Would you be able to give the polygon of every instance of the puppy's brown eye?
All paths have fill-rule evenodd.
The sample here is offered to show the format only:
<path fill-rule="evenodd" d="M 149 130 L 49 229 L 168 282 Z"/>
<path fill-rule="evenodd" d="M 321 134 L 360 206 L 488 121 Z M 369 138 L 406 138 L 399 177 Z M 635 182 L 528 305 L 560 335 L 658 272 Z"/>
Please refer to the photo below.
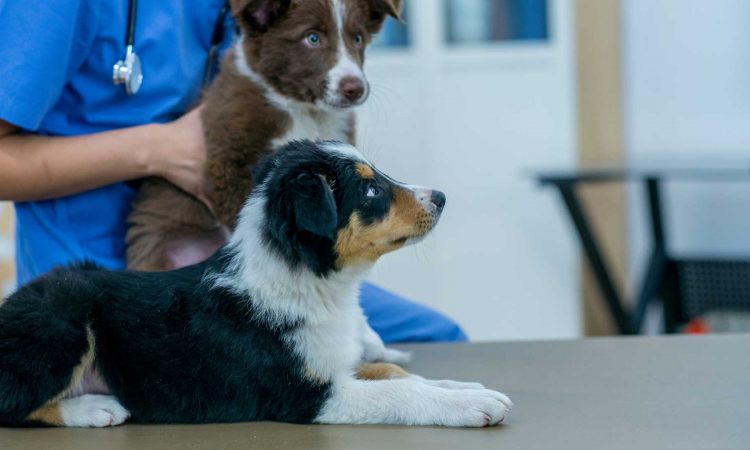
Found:
<path fill-rule="evenodd" d="M 364 39 L 362 35 L 361 34 L 357 34 L 354 38 L 354 41 L 357 46 L 359 46 L 363 45 L 364 41 Z"/>
<path fill-rule="evenodd" d="M 381 192 L 380 188 L 376 185 L 370 184 L 367 189 L 366 193 L 366 197 L 371 198 L 373 198 L 379 196 Z"/>

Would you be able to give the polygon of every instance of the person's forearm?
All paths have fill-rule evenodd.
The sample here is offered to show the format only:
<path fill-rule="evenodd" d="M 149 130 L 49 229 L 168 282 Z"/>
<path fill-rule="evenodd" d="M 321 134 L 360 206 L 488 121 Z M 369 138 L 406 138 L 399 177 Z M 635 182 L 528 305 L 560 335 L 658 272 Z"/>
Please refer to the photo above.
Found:
<path fill-rule="evenodd" d="M 148 125 L 76 137 L 48 137 L 33 135 L 10 134 L 6 124 L 5 134 L 0 129 L 0 200 L 26 201 L 53 198 L 77 193 L 121 181 L 159 174 L 152 155 L 166 142 L 160 125 Z"/>

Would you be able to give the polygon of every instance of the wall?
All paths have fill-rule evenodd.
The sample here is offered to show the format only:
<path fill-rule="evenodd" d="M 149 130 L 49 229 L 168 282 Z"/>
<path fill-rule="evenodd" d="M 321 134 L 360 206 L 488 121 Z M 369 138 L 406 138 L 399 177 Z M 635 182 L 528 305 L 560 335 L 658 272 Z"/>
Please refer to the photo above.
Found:
<path fill-rule="evenodd" d="M 372 97 L 362 111 L 359 138 L 360 147 L 380 167 L 397 178 L 413 183 L 437 187 L 446 192 L 448 199 L 444 216 L 434 235 L 416 247 L 383 258 L 371 278 L 386 287 L 444 311 L 463 324 L 471 337 L 478 340 L 564 338 L 580 336 L 580 294 L 577 246 L 558 198 L 552 190 L 542 190 L 534 183 L 532 169 L 571 165 L 575 160 L 575 92 L 571 2 L 564 0 L 550 0 L 552 41 L 545 44 L 503 44 L 459 49 L 443 47 L 443 13 L 435 0 L 415 0 L 409 1 L 413 48 L 402 52 L 370 52 L 367 71 L 373 88 Z"/>
<path fill-rule="evenodd" d="M 732 167 L 750 170 L 750 27 L 750 2 L 743 0 L 628 0 L 623 2 L 624 80 L 625 84 L 627 153 L 632 164 L 701 167 Z M 665 193 L 667 229 L 672 249 L 681 254 L 750 255 L 750 177 L 744 182 L 699 183 L 670 183 Z M 640 277 L 647 242 L 641 190 L 634 189 L 631 193 L 631 272 Z"/>

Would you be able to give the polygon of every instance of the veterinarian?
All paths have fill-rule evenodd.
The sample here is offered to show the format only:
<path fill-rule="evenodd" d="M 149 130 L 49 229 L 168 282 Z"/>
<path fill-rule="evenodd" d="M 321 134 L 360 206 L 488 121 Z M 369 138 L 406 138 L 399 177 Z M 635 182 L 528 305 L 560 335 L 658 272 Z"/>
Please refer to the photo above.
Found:
<path fill-rule="evenodd" d="M 193 2 L 185 0 L 163 0 L 137 3 L 134 33 L 127 32 L 132 4 L 129 0 L 48 0 L 31 5 L 23 0 L 0 0 L 0 199 L 15 201 L 16 217 L 16 262 L 19 286 L 61 264 L 86 259 L 115 270 L 125 267 L 124 249 L 125 223 L 140 178 L 160 176 L 199 198 L 204 198 L 202 174 L 205 152 L 199 109 L 187 112 L 198 101 L 206 72 L 210 72 L 212 41 L 217 54 L 229 47 L 235 30 L 229 14 L 222 14 L 224 0 Z M 458 325 L 438 313 L 366 283 L 362 287 L 361 303 L 373 327 L 386 342 L 466 339 Z M 113 66 L 121 59 L 120 70 L 127 62 L 126 42 L 135 36 L 134 48 L 142 65 L 142 85 L 135 79 L 113 84 Z M 139 77 L 130 57 L 131 77 Z"/>

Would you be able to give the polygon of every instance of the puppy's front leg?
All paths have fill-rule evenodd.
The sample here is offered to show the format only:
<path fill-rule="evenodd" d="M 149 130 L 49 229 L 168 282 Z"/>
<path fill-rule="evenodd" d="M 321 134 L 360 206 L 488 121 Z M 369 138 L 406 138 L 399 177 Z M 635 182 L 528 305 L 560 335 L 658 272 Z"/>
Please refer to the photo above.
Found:
<path fill-rule="evenodd" d="M 480 427 L 498 424 L 504 420 L 512 407 L 512 403 L 508 397 L 501 393 L 486 389 L 450 389 L 428 384 L 419 379 L 402 378 L 386 380 L 366 380 L 346 379 L 334 384 L 333 391 L 315 421 L 319 423 L 340 424 L 378 424 L 433 425 L 464 427 Z"/>
<path fill-rule="evenodd" d="M 368 325 L 366 317 L 362 311 L 359 320 L 359 328 L 361 341 L 363 350 L 362 361 L 367 362 L 383 362 L 404 365 L 408 364 L 412 358 L 410 353 L 386 347 L 379 335 Z"/>
<path fill-rule="evenodd" d="M 485 389 L 483 385 L 479 383 L 469 382 L 461 382 L 450 380 L 434 380 L 426 379 L 418 375 L 408 373 L 402 368 L 394 364 L 386 363 L 366 363 L 359 366 L 356 373 L 357 379 L 364 380 L 380 380 L 403 379 L 407 378 L 421 382 L 428 385 L 449 389 Z"/>

